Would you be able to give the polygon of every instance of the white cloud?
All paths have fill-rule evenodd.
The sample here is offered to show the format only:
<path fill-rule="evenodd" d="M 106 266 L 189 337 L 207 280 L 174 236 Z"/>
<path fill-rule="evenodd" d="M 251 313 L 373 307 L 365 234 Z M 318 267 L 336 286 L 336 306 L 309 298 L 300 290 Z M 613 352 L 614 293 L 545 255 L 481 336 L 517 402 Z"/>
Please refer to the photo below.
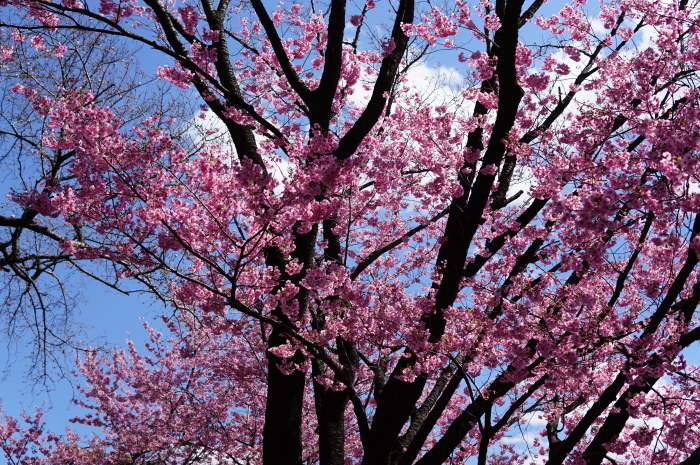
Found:
<path fill-rule="evenodd" d="M 237 152 L 229 133 L 222 120 L 211 111 L 207 110 L 196 115 L 190 120 L 187 132 L 188 136 L 192 139 L 194 146 L 201 146 L 202 144 L 213 145 L 219 145 L 221 153 L 225 163 L 231 163 L 237 159 Z M 284 180 L 288 178 L 292 165 L 283 155 L 274 155 L 267 158 L 267 168 L 272 175 L 280 184 L 275 188 L 274 193 L 278 195 L 282 192 L 283 188 L 282 184 Z M 259 146 L 265 140 L 264 136 L 254 131 L 254 136 Z"/>
<path fill-rule="evenodd" d="M 532 433 L 525 433 L 510 436 L 505 436 L 500 439 L 499 442 L 505 444 L 515 444 L 532 445 L 538 434 Z"/>
<path fill-rule="evenodd" d="M 545 427 L 548 421 L 545 415 L 542 412 L 537 411 L 526 414 L 523 419 L 527 425 L 535 427 Z"/>
<path fill-rule="evenodd" d="M 462 94 L 465 83 L 465 77 L 455 67 L 441 66 L 431 66 L 425 60 L 420 60 L 409 68 L 403 77 L 403 84 L 410 94 L 419 95 L 425 104 L 432 106 L 446 106 L 455 110 L 466 111 Z M 370 77 L 361 77 L 353 88 L 353 93 L 349 97 L 349 103 L 360 108 L 364 107 L 370 99 L 374 83 L 374 76 Z"/>

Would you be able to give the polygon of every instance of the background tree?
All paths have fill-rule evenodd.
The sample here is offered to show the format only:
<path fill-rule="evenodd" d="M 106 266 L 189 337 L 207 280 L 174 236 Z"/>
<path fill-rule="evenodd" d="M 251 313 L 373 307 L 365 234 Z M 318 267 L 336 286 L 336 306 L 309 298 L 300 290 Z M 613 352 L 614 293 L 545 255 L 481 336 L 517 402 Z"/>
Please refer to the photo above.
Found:
<path fill-rule="evenodd" d="M 49 129 L 45 116 L 25 97 L 12 90 L 19 82 L 52 99 L 60 99 L 70 92 L 92 92 L 94 102 L 118 110 L 124 126 L 156 113 L 161 118 L 170 118 L 191 113 L 184 103 L 174 103 L 175 93 L 155 77 L 145 76 L 134 61 L 125 59 L 137 50 L 104 34 L 64 29 L 38 42 L 31 42 L 30 37 L 18 28 L 2 30 L 4 58 L 0 65 L 3 87 L 0 161 L 3 168 L 2 195 L 40 190 L 50 195 L 52 185 L 46 180 L 68 176 L 65 170 L 73 155 L 72 151 L 46 147 L 41 141 Z M 128 291 L 119 284 L 118 276 L 110 266 L 82 263 L 60 249 L 58 242 L 65 239 L 91 243 L 82 225 L 71 225 L 39 212 L 41 208 L 20 203 L 4 204 L 0 224 L 2 280 L 1 295 L 5 305 L 1 314 L 10 352 L 15 344 L 33 343 L 31 373 L 38 380 L 48 381 L 56 367 L 62 369 L 71 366 L 75 355 L 72 350 L 84 334 L 82 328 L 75 324 L 73 311 L 80 301 L 81 275 L 86 275 L 122 292 Z"/>
<path fill-rule="evenodd" d="M 26 417 L 27 427 L 7 418 L 1 430 L 5 454 L 16 463 L 314 463 L 325 464 L 556 463 L 699 463 L 697 367 L 687 364 L 681 352 L 698 341 L 698 155 L 698 4 L 689 2 L 572 2 L 555 14 L 537 14 L 543 2 L 515 0 L 434 6 L 409 0 L 294 4 L 277 10 L 259 0 L 240 3 L 90 2 L 7 1 L 3 25 L 40 50 L 64 31 L 107 35 L 146 46 L 171 60 L 156 75 L 200 99 L 203 117 L 221 121 L 200 139 L 184 133 L 156 107 L 127 125 L 121 112 L 97 101 L 95 91 L 73 86 L 53 95 L 26 81 L 12 87 L 46 123 L 39 147 L 66 154 L 58 171 L 43 174 L 39 184 L 12 197 L 30 215 L 18 224 L 3 220 L 11 235 L 21 228 L 54 241 L 65 258 L 109 262 L 121 277 L 136 280 L 174 305 L 167 338 L 152 328 L 146 354 L 131 346 L 108 357 L 89 355 L 79 363 L 87 382 L 81 403 L 90 412 L 78 420 L 99 429 L 94 438 L 43 434 L 39 416 Z M 447 58 L 467 78 L 427 96 L 410 83 L 411 71 Z M 508 436 L 533 418 L 542 424 L 542 437 L 516 448 Z M 42 227 L 43 217 L 88 234 L 89 241 Z M 14 21 L 25 14 L 33 23 Z"/>

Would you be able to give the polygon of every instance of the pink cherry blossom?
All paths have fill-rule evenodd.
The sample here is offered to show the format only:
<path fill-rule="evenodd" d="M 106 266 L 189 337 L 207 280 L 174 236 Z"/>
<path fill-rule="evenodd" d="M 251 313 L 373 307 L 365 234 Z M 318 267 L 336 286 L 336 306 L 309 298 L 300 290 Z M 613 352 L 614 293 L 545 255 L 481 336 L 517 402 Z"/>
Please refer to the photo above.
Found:
<path fill-rule="evenodd" d="M 74 2 L 13 0 L 3 7 L 22 21 L 7 26 L 14 43 L 2 56 L 15 60 L 24 40 L 45 60 L 69 60 L 84 52 L 60 41 L 62 27 L 92 29 L 146 46 L 157 62 L 156 84 L 197 111 L 178 121 L 166 109 L 134 106 L 130 93 L 107 105 L 86 81 L 51 87 L 26 79 L 6 83 L 9 94 L 38 122 L 32 154 L 53 168 L 15 188 L 10 199 L 15 216 L 0 214 L 0 226 L 9 238 L 0 262 L 7 273 L 21 273 L 37 255 L 20 260 L 18 236 L 34 238 L 54 263 L 108 265 L 119 279 L 171 305 L 159 328 L 143 325 L 149 341 L 143 348 L 130 343 L 109 352 L 87 351 L 77 362 L 79 392 L 75 422 L 90 428 L 94 435 L 47 432 L 38 414 L 0 420 L 0 448 L 9 462 L 25 465 L 195 463 L 420 465 L 477 463 L 512 464 L 691 463 L 700 453 L 698 367 L 686 360 L 699 341 L 700 168 L 699 15 L 698 2 L 609 1 L 599 7 L 580 0 L 543 8 L 520 1 L 428 4 L 400 1 L 273 4 L 257 0 L 245 3 L 101 1 L 94 9 Z M 42 285 L 25 272 L 23 282 Z"/>

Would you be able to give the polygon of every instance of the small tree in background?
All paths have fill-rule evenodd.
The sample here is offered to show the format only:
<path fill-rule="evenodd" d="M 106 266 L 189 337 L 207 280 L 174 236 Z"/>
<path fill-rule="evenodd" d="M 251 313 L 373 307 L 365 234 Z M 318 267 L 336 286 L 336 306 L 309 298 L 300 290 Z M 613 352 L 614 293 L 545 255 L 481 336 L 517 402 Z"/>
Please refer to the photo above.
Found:
<path fill-rule="evenodd" d="M 0 219 L 4 270 L 31 288 L 42 283 L 27 271 L 54 270 L 57 262 L 109 264 L 120 281 L 135 283 L 172 305 L 167 337 L 149 327 L 151 342 L 143 354 L 132 346 L 108 356 L 88 355 L 79 364 L 86 381 L 79 404 L 88 412 L 76 420 L 97 428 L 93 438 L 43 433 L 39 415 L 25 418 L 27 427 L 8 417 L 0 429 L 0 444 L 11 463 L 86 464 L 458 464 L 563 463 L 696 464 L 700 462 L 698 367 L 687 364 L 681 353 L 700 339 L 696 308 L 700 300 L 698 150 L 700 35 L 697 3 L 637 1 L 571 2 L 554 15 L 522 0 L 436 5 L 408 0 L 314 2 L 273 7 L 259 0 L 188 3 L 149 1 L 4 1 L 5 61 L 22 60 L 21 49 L 79 56 L 86 51 L 60 39 L 64 34 L 111 36 L 130 44 L 141 43 L 164 60 L 155 74 L 181 89 L 183 98 L 201 103 L 201 118 L 218 122 L 197 137 L 156 105 L 143 106 L 135 119 L 91 87 L 92 69 L 53 91 L 22 77 L 5 82 L 42 123 L 32 154 L 49 154 L 49 170 L 11 195 L 14 203 Z M 429 88 L 415 76 L 443 77 L 449 68 L 456 74 Z M 38 259 L 26 239 L 54 246 Z M 521 445 L 513 443 L 522 428 L 536 434 Z"/>
<path fill-rule="evenodd" d="M 3 200 L 0 233 L 0 266 L 5 273 L 1 273 L 0 298 L 3 303 L 0 319 L 10 351 L 13 345 L 32 346 L 34 350 L 24 351 L 31 356 L 31 377 L 40 382 L 50 382 L 56 367 L 70 370 L 75 354 L 71 352 L 82 331 L 75 323 L 74 307 L 79 306 L 81 281 L 74 278 L 76 274 L 88 275 L 112 287 L 118 287 L 114 266 L 103 262 L 99 268 L 62 251 L 59 244 L 61 240 L 83 240 L 83 229 L 81 225 L 67 226 L 63 220 L 40 214 L 38 210 L 7 202 L 8 190 L 22 195 L 32 190 L 50 190 L 45 181 L 62 173 L 74 154 L 70 151 L 47 147 L 41 140 L 51 129 L 45 113 L 37 110 L 35 103 L 12 88 L 21 82 L 50 99 L 60 99 L 69 92 L 91 92 L 94 104 L 109 106 L 119 113 L 124 125 L 155 115 L 166 118 L 188 114 L 186 100 L 172 101 L 176 97 L 168 84 L 153 76 L 145 76 L 134 61 L 126 59 L 136 51 L 133 44 L 124 43 L 111 36 L 83 30 L 60 29 L 38 42 L 18 28 L 2 28 L 0 35 L 2 96 L 0 111 L 0 165 L 2 169 L 0 184 Z"/>

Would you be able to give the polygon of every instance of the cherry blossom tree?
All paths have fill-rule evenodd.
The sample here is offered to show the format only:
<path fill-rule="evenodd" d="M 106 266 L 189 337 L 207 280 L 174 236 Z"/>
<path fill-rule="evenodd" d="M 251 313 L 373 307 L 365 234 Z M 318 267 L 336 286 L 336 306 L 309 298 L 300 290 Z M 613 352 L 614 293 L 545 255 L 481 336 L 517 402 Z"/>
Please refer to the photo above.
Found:
<path fill-rule="evenodd" d="M 2 26 L 20 44 L 61 54 L 71 46 L 57 39 L 64 32 L 105 35 L 144 46 L 163 60 L 155 74 L 202 107 L 196 118 L 213 124 L 197 136 L 155 107 L 131 121 L 82 81 L 51 94 L 27 79 L 7 84 L 46 125 L 37 142 L 42 150 L 64 154 L 60 165 L 10 197 L 21 217 L 0 216 L 0 226 L 39 237 L 75 263 L 108 263 L 122 280 L 136 283 L 172 305 L 162 331 L 146 326 L 151 342 L 143 349 L 131 345 L 106 356 L 90 353 L 77 363 L 84 380 L 76 421 L 95 428 L 92 437 L 44 432 L 40 412 L 0 424 L 0 445 L 10 463 L 25 464 L 495 464 L 700 464 L 700 372 L 685 358 L 700 338 L 698 264 L 700 249 L 699 128 L 700 4 L 692 1 L 610 0 L 593 4 L 580 0 L 552 9 L 540 1 L 506 0 L 436 4 L 407 0 L 329 1 L 274 5 L 270 2 L 122 0 L 80 1 L 4 0 Z M 17 45 L 7 41 L 2 59 L 17 60 Z"/>

